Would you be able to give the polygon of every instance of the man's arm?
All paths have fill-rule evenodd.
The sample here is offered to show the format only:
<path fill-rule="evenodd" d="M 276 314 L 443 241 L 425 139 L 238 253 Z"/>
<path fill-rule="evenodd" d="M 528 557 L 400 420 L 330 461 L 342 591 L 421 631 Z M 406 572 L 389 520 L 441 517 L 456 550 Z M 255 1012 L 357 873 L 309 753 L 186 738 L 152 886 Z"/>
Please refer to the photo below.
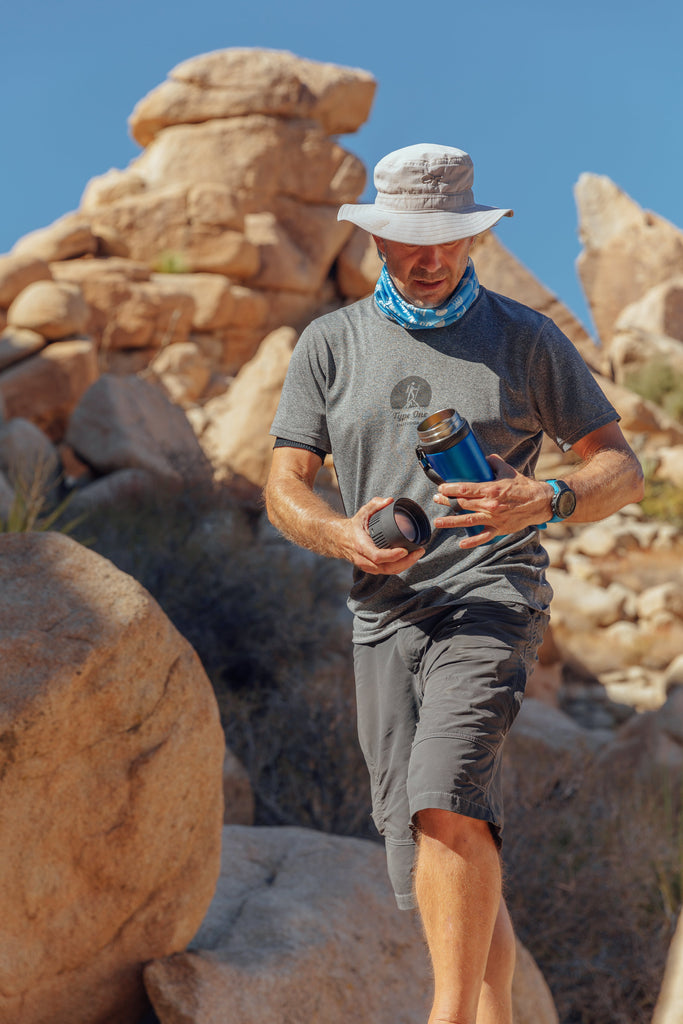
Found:
<path fill-rule="evenodd" d="M 448 498 L 455 498 L 466 511 L 465 515 L 443 517 L 435 521 L 435 527 L 485 526 L 485 530 L 475 537 L 460 541 L 461 548 L 474 547 L 495 537 L 547 522 L 551 516 L 552 487 L 546 482 L 523 476 L 494 454 L 488 460 L 496 476 L 496 480 L 485 483 L 464 483 L 442 484 L 434 499 L 441 504 L 448 504 Z M 583 462 L 564 477 L 577 496 L 576 508 L 568 522 L 593 522 L 607 517 L 628 503 L 641 501 L 643 494 L 643 473 L 637 458 L 626 441 L 617 423 L 613 422 L 591 432 L 571 447 Z"/>
<path fill-rule="evenodd" d="M 396 574 L 412 566 L 424 552 L 424 548 L 408 553 L 402 548 L 379 549 L 370 538 L 367 525 L 372 514 L 389 503 L 393 499 L 375 497 L 350 518 L 342 516 L 329 506 L 313 489 L 314 482 L 322 463 L 318 455 L 301 448 L 279 447 L 274 450 L 272 464 L 265 490 L 266 509 L 271 523 L 287 538 L 297 544 L 325 556 L 346 559 L 363 571 L 373 574 Z"/>

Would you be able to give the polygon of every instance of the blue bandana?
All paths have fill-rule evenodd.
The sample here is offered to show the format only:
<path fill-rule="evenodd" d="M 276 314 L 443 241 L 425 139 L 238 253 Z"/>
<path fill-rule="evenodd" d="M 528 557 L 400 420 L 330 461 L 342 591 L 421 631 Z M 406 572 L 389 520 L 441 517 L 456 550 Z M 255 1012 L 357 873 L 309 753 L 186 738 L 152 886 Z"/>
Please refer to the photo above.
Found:
<path fill-rule="evenodd" d="M 405 327 L 418 329 L 440 327 L 449 325 L 462 317 L 477 297 L 479 290 L 479 284 L 471 258 L 458 286 L 445 305 L 435 309 L 416 307 L 406 302 L 396 289 L 385 264 L 377 282 L 374 294 L 375 301 L 381 312 L 391 320 Z"/>

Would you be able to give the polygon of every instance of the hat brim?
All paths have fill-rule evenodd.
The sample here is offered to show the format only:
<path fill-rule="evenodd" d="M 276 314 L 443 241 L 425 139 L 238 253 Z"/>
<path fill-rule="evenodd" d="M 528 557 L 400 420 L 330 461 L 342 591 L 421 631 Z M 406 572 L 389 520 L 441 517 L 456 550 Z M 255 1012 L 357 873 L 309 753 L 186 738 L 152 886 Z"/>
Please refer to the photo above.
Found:
<path fill-rule="evenodd" d="M 387 240 L 417 245 L 438 245 L 477 235 L 491 228 L 504 216 L 513 216 L 513 210 L 477 205 L 457 212 L 430 210 L 398 212 L 379 209 L 373 204 L 343 204 L 338 213 L 338 221 L 347 220 L 376 236 Z"/>

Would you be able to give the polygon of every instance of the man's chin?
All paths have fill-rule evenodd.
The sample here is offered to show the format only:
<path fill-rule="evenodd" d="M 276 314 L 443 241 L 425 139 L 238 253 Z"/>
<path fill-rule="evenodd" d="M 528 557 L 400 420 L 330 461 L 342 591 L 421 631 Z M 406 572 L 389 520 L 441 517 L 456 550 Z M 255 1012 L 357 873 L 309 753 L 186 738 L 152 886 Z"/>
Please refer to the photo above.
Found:
<path fill-rule="evenodd" d="M 453 291 L 445 292 L 429 292 L 432 290 L 420 288 L 409 301 L 418 308 L 435 309 L 447 303 Z"/>

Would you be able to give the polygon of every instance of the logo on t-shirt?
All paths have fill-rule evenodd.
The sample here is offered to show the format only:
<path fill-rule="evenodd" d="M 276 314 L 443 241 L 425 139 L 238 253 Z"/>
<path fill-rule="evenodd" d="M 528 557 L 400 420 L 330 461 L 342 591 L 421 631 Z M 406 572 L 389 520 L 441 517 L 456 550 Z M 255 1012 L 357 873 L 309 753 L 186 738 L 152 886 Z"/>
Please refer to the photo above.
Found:
<path fill-rule="evenodd" d="M 424 410 L 428 407 L 431 401 L 432 394 L 430 385 L 422 377 L 410 376 L 402 380 L 393 388 L 390 398 L 390 403 L 393 410 L 397 425 L 408 423 L 418 422 L 423 419 L 425 414 Z"/>

